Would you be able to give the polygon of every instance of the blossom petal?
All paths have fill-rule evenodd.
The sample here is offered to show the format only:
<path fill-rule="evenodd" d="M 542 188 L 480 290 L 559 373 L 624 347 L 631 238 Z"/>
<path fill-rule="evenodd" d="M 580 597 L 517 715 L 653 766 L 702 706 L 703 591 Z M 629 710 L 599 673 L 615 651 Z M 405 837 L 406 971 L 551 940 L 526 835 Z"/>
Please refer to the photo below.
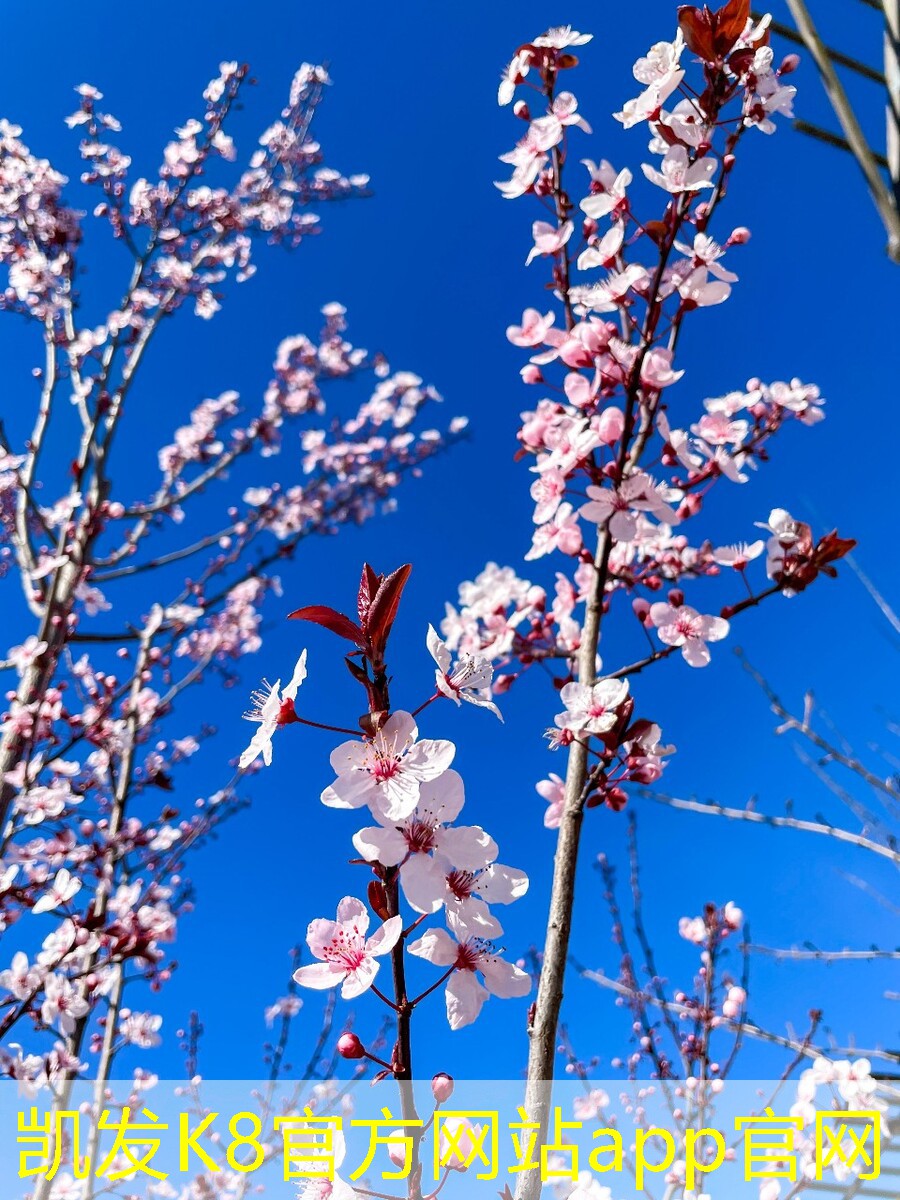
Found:
<path fill-rule="evenodd" d="M 289 683 L 282 692 L 283 699 L 296 699 L 299 688 L 306 678 L 307 674 L 306 662 L 307 658 L 307 652 L 305 648 L 301 653 L 298 659 L 291 679 Z"/>
<path fill-rule="evenodd" d="M 442 674 L 446 674 L 451 664 L 451 655 L 445 644 L 438 635 L 433 626 L 429 624 L 426 642 L 427 647 Z"/>
<path fill-rule="evenodd" d="M 318 990 L 326 990 L 337 986 L 345 977 L 346 971 L 336 964 L 328 963 L 316 963 L 301 967 L 294 973 L 293 978 L 298 985 Z"/>
<path fill-rule="evenodd" d="M 494 860 L 499 851 L 496 843 L 480 826 L 459 826 L 439 830 L 436 837 L 439 850 L 459 869 L 467 871 L 474 871 L 482 869 Z"/>
<path fill-rule="evenodd" d="M 517 966 L 498 957 L 484 956 L 479 965 L 487 987 L 490 993 L 500 998 L 510 998 L 526 996 L 530 991 L 532 984 L 531 977 Z"/>
<path fill-rule="evenodd" d="M 344 925 L 349 924 L 353 926 L 353 931 L 363 937 L 368 929 L 370 920 L 368 911 L 364 904 L 357 898 L 350 896 L 346 896 L 340 902 L 337 909 L 337 921 Z"/>
<path fill-rule="evenodd" d="M 415 854 L 401 869 L 400 878 L 407 901 L 418 913 L 433 913 L 438 911 L 443 904 L 446 888 L 444 872 L 428 854 Z"/>
<path fill-rule="evenodd" d="M 487 989 L 479 982 L 471 970 L 462 970 L 454 973 L 448 982 L 446 989 L 446 1005 L 448 1021 L 452 1030 L 456 1030 L 472 1023 L 478 1016 L 489 994 Z"/>
<path fill-rule="evenodd" d="M 341 997 L 348 1000 L 356 998 L 370 988 L 378 972 L 380 965 L 369 958 L 365 958 L 355 970 L 347 975 L 341 990 Z"/>
<path fill-rule="evenodd" d="M 407 843 L 402 833 L 395 827 L 365 827 L 353 835 L 352 839 L 354 847 L 367 862 L 379 862 L 385 866 L 395 866 L 402 862 L 408 851 Z"/>
<path fill-rule="evenodd" d="M 399 914 L 384 922 L 366 942 L 365 949 L 367 955 L 382 956 L 391 952 L 397 943 L 402 933 L 403 919 Z"/>
<path fill-rule="evenodd" d="M 454 964 L 458 955 L 458 945 L 444 929 L 433 929 L 427 931 L 422 937 L 408 947 L 409 953 L 429 961 L 438 966 L 448 967 Z"/>

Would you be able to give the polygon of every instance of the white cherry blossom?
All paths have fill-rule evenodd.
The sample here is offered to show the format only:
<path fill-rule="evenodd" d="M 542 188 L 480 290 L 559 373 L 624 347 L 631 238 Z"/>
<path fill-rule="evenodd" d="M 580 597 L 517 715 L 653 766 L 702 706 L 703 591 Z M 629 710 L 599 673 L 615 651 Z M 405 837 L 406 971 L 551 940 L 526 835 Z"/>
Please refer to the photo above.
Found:
<path fill-rule="evenodd" d="M 375 959 L 390 953 L 402 934 L 402 920 L 400 916 L 391 917 L 367 940 L 366 935 L 370 921 L 366 907 L 357 898 L 345 897 L 338 906 L 336 920 L 316 919 L 308 926 L 307 943 L 314 956 L 322 961 L 300 967 L 292 976 L 299 985 L 315 989 L 328 989 L 340 985 L 343 999 L 353 999 L 368 989 L 374 981 L 380 965 Z"/>
<path fill-rule="evenodd" d="M 492 665 L 487 658 L 466 653 L 461 653 L 456 664 L 452 665 L 452 655 L 444 642 L 432 626 L 428 625 L 427 648 L 437 664 L 436 685 L 439 691 L 459 705 L 462 700 L 487 709 L 492 712 L 502 721 L 502 715 L 491 697 Z"/>
<path fill-rule="evenodd" d="M 304 649 L 297 661 L 290 683 L 280 692 L 280 678 L 272 685 L 266 683 L 252 695 L 253 707 L 244 715 L 247 720 L 258 723 L 259 727 L 246 750 L 242 754 L 239 761 L 240 768 L 245 769 L 261 755 L 266 766 L 272 763 L 272 739 L 279 726 L 285 722 L 284 707 L 290 703 L 292 712 L 299 688 L 307 675 L 306 661 L 307 653 Z"/>
<path fill-rule="evenodd" d="M 689 605 L 674 606 L 666 602 L 657 602 L 650 606 L 650 617 L 656 627 L 659 638 L 668 646 L 681 647 L 684 660 L 693 667 L 704 667 L 710 662 L 710 654 L 707 643 L 721 640 L 728 635 L 730 627 L 729 622 L 721 617 L 700 614 Z"/>
<path fill-rule="evenodd" d="M 449 767 L 455 754 L 455 747 L 450 741 L 424 739 L 417 743 L 418 729 L 410 713 L 401 711 L 393 714 L 371 740 L 347 741 L 332 751 L 330 762 L 338 777 L 321 795 L 322 802 L 328 807 L 353 809 L 368 805 L 377 820 L 400 821 L 411 815 L 419 802 L 421 784 L 435 779 Z"/>
<path fill-rule="evenodd" d="M 491 943 L 469 935 L 455 924 L 453 914 L 448 915 L 454 938 L 443 929 L 430 930 L 408 948 L 410 953 L 444 968 L 455 968 L 447 983 L 445 995 L 448 1021 L 452 1030 L 456 1030 L 472 1023 L 478 1016 L 490 994 L 500 998 L 523 997 L 531 990 L 531 980 L 527 973 L 497 956 Z M 483 984 L 476 977 L 482 975 Z"/>

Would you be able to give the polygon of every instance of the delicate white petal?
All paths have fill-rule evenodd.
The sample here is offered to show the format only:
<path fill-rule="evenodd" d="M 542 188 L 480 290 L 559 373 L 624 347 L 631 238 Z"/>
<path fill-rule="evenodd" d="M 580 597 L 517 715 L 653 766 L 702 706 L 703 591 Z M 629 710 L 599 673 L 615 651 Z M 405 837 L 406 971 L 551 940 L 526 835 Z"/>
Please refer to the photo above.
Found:
<path fill-rule="evenodd" d="M 365 950 L 368 955 L 382 956 L 391 952 L 399 940 L 402 933 L 403 921 L 399 914 L 386 920 L 380 928 L 366 941 Z"/>
<path fill-rule="evenodd" d="M 484 902 L 476 896 L 471 896 L 459 901 L 448 901 L 448 905 L 455 917 L 454 928 L 459 931 L 461 937 L 476 937 L 491 940 L 498 938 L 503 932 L 503 927 Z"/>
<path fill-rule="evenodd" d="M 315 957 L 323 959 L 325 949 L 334 939 L 338 931 L 337 922 L 328 919 L 318 918 L 309 923 L 306 938 L 308 946 Z"/>
<path fill-rule="evenodd" d="M 372 984 L 378 972 L 380 964 L 367 957 L 356 970 L 347 975 L 341 990 L 341 997 L 348 1000 L 356 998 L 368 989 Z"/>
<path fill-rule="evenodd" d="M 298 985 L 319 990 L 329 989 L 338 985 L 346 975 L 346 971 L 336 964 L 322 963 L 317 963 L 301 967 L 294 973 L 293 978 Z"/>
<path fill-rule="evenodd" d="M 454 972 L 447 984 L 446 991 L 446 1004 L 448 1021 L 452 1030 L 456 1030 L 472 1023 L 478 1016 L 488 995 L 487 989 L 481 985 L 472 971 L 462 970 Z"/>
<path fill-rule="evenodd" d="M 283 699 L 296 699 L 299 688 L 306 678 L 307 674 L 306 662 L 307 658 L 307 651 L 304 649 L 301 653 L 296 665 L 291 679 L 289 683 L 282 693 Z"/>
<path fill-rule="evenodd" d="M 400 878 L 407 901 L 418 913 L 432 913 L 438 911 L 442 906 L 446 889 L 444 871 L 429 855 L 415 854 L 401 867 Z"/>
<path fill-rule="evenodd" d="M 498 852 L 497 843 L 479 826 L 459 826 L 439 830 L 436 836 L 437 848 L 457 868 L 467 871 L 476 871 L 485 867 L 495 859 Z"/>
<path fill-rule="evenodd" d="M 499 998 L 510 998 L 526 996 L 530 991 L 532 984 L 530 976 L 518 967 L 500 958 L 492 956 L 485 956 L 479 965 L 489 991 Z"/>
<path fill-rule="evenodd" d="M 435 779 L 423 782 L 420 789 L 420 796 L 416 815 L 426 823 L 447 824 L 457 819 L 464 805 L 464 783 L 459 773 L 451 769 L 444 772 Z"/>
<path fill-rule="evenodd" d="M 402 862 L 408 851 L 407 843 L 402 833 L 395 827 L 377 827 L 367 827 L 354 834 L 352 839 L 354 847 L 367 862 L 379 862 L 385 866 L 395 866 Z"/>
<path fill-rule="evenodd" d="M 342 924 L 352 924 L 354 932 L 364 937 L 368 929 L 370 921 L 368 910 L 360 900 L 351 896 L 346 896 L 340 902 L 337 909 L 337 921 Z"/>
<path fill-rule="evenodd" d="M 451 655 L 445 644 L 440 638 L 434 628 L 429 624 L 426 642 L 429 652 L 435 661 L 441 673 L 446 674 L 451 664 Z"/>
<path fill-rule="evenodd" d="M 409 953 L 427 960 L 438 966 L 448 967 L 454 964 L 458 955 L 458 945 L 444 929 L 433 929 L 428 931 L 419 939 L 408 947 Z"/>
<path fill-rule="evenodd" d="M 479 894 L 489 903 L 509 904 L 525 895 L 529 886 L 528 876 L 522 871 L 494 863 L 479 877 L 477 888 Z"/>

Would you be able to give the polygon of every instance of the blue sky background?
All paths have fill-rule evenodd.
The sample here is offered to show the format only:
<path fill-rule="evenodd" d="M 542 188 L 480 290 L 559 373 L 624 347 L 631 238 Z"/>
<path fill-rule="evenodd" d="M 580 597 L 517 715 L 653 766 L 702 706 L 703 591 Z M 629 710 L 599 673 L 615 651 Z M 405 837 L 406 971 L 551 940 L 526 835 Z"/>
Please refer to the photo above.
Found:
<path fill-rule="evenodd" d="M 571 82 L 594 129 L 582 153 L 637 170 L 647 154 L 643 131 L 626 132 L 607 115 L 637 91 L 629 69 L 635 58 L 674 30 L 675 4 L 646 0 L 639 8 L 525 0 L 513 6 L 349 3 L 316 7 L 276 1 L 262 9 L 222 0 L 216 5 L 155 9 L 97 3 L 74 14 L 70 5 L 8 3 L 0 112 L 25 126 L 24 141 L 75 176 L 77 138 L 61 122 L 76 106 L 72 86 L 91 81 L 125 127 L 117 143 L 134 156 L 136 173 L 154 171 L 172 128 L 200 110 L 196 98 L 222 58 L 247 60 L 259 80 L 235 126 L 240 151 L 276 115 L 298 62 L 329 60 L 334 80 L 317 128 L 329 165 L 373 175 L 374 198 L 324 210 L 325 232 L 293 254 L 260 249 L 258 276 L 233 292 L 215 322 L 179 319 L 151 354 L 122 450 L 136 482 L 154 478 L 155 450 L 199 399 L 235 387 L 252 408 L 266 385 L 276 344 L 287 333 L 318 330 L 320 305 L 335 298 L 348 305 L 351 337 L 434 383 L 446 398 L 446 414 L 469 414 L 473 437 L 403 490 L 398 514 L 311 544 L 284 571 L 284 611 L 310 601 L 350 608 L 363 558 L 386 570 L 410 560 L 415 568 L 395 640 L 396 702 L 416 705 L 432 677 L 424 629 L 489 558 L 512 563 L 536 581 L 552 581 L 553 561 L 522 567 L 532 528 L 527 469 L 513 461 L 518 413 L 539 398 L 517 379 L 523 356 L 503 335 L 525 306 L 542 304 L 542 265 L 524 268 L 535 206 L 503 201 L 492 185 L 521 126 L 494 102 L 498 72 L 518 44 L 561 22 L 595 33 Z M 742 386 L 749 376 L 816 380 L 827 398 L 827 421 L 813 429 L 789 428 L 770 464 L 745 488 L 724 488 L 702 521 L 714 543 L 746 538 L 774 504 L 859 539 L 858 561 L 890 600 L 897 590 L 895 486 L 898 270 L 883 255 L 884 234 L 851 159 L 798 135 L 784 122 L 776 137 L 750 136 L 723 218 L 726 226 L 750 225 L 754 240 L 729 260 L 741 278 L 729 303 L 692 319 L 679 354 L 687 375 L 672 394 L 676 413 L 695 414 L 702 398 Z M 289 947 L 344 894 L 366 886 L 359 869 L 346 866 L 355 818 L 320 808 L 333 737 L 291 730 L 276 747 L 276 766 L 247 785 L 254 802 L 192 865 L 199 909 L 181 928 L 178 974 L 160 1001 L 169 1037 L 153 1063 L 161 1076 L 181 1070 L 174 1030 L 198 1006 L 207 1029 L 204 1072 L 226 1078 L 258 1073 L 263 1008 L 284 989 Z M 839 581 L 749 614 L 703 673 L 673 659 L 635 685 L 641 707 L 680 749 L 664 780 L 671 791 L 779 811 L 788 798 L 802 815 L 841 810 L 772 729 L 764 698 L 729 652 L 739 642 L 791 705 L 810 687 L 855 746 L 885 740 L 884 724 L 894 713 L 897 650 L 873 602 L 847 569 Z M 779 946 L 810 938 L 822 947 L 896 945 L 896 911 L 845 879 L 856 874 L 897 903 L 896 875 L 870 857 L 795 834 L 739 827 L 637 801 L 649 927 L 662 970 L 687 986 L 694 956 L 676 936 L 677 917 L 732 898 L 748 911 L 756 941 Z M 498 836 L 503 860 L 529 870 L 533 890 L 506 914 L 506 947 L 515 956 L 540 939 L 553 846 L 533 784 L 561 764 L 540 738 L 558 703 L 537 672 L 503 701 L 505 726 L 479 712 L 434 706 L 422 721 L 423 735 L 456 738 L 470 817 Z M 256 678 L 287 673 L 301 644 L 310 650 L 309 714 L 352 725 L 358 698 L 338 674 L 341 646 L 327 634 L 280 621 L 276 602 L 264 650 L 247 664 L 241 689 L 206 688 L 201 713 L 221 731 L 179 780 L 183 803 L 220 787 L 249 730 L 239 717 Z M 897 982 L 895 966 L 798 967 L 754 959 L 753 1020 L 781 1030 L 821 1005 L 837 1038 L 898 1045 L 896 1004 L 881 999 Z M 525 1003 L 492 1001 L 474 1028 L 450 1036 L 439 1003 L 424 1011 L 417 1071 L 516 1077 L 525 1059 Z M 624 817 L 590 813 L 573 950 L 587 965 L 617 966 L 593 858 L 602 849 L 624 864 Z M 606 994 L 572 978 L 565 1007 L 580 1054 L 609 1059 L 627 1050 L 627 1022 Z M 10 319 L 0 329 L 10 423 L 34 401 L 31 337 Z M 121 248 L 98 238 L 82 292 L 100 320 L 120 290 L 127 268 Z M 881 53 L 878 17 L 861 6 L 852 29 L 842 28 L 833 2 L 820 5 L 823 27 L 869 60 Z M 797 74 L 799 116 L 833 125 L 814 70 L 807 62 Z M 863 82 L 858 97 L 873 139 L 882 136 L 881 97 Z M 751 1077 L 782 1064 L 750 1046 L 742 1073 Z M 285 483 L 299 475 L 297 446 L 289 441 L 277 466 Z M 298 1062 L 318 1023 L 312 995 L 301 1024 Z M 628 651 L 606 638 L 606 663 L 623 662 Z M 359 1029 L 375 1025 L 375 1004 L 362 1004 Z M 188 733 L 199 695 L 173 732 Z"/>

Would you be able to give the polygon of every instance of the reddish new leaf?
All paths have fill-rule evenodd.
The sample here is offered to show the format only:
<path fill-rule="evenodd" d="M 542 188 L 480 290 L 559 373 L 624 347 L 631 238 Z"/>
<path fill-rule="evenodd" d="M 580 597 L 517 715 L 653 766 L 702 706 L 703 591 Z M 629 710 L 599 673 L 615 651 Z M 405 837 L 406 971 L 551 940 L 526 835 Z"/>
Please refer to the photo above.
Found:
<path fill-rule="evenodd" d="M 370 607 L 367 631 L 372 648 L 379 654 L 384 650 L 397 613 L 402 594 L 412 569 L 411 564 L 406 564 L 385 578 L 381 583 Z"/>
<path fill-rule="evenodd" d="M 750 14 L 750 0 L 731 0 L 714 14 L 715 32 L 715 47 L 719 54 L 724 55 L 730 51 L 746 27 Z"/>
<path fill-rule="evenodd" d="M 707 8 L 701 9 L 685 4 L 678 9 L 678 20 L 688 49 L 704 61 L 712 61 L 714 57 L 712 15 Z"/>
<path fill-rule="evenodd" d="M 359 590 L 357 603 L 359 620 L 363 630 L 367 628 L 370 607 L 382 579 L 371 567 L 368 563 L 364 564 Z"/>
<path fill-rule="evenodd" d="M 347 616 L 327 606 L 314 605 L 301 608 L 289 614 L 289 618 L 303 620 L 319 625 L 350 641 L 362 649 L 366 648 L 366 638 L 363 630 Z"/>
<path fill-rule="evenodd" d="M 705 62 L 713 63 L 724 59 L 730 52 L 746 27 L 750 14 L 750 0 L 731 0 L 713 13 L 708 7 L 699 8 L 686 5 L 679 8 L 678 13 L 679 24 L 689 49 Z"/>

